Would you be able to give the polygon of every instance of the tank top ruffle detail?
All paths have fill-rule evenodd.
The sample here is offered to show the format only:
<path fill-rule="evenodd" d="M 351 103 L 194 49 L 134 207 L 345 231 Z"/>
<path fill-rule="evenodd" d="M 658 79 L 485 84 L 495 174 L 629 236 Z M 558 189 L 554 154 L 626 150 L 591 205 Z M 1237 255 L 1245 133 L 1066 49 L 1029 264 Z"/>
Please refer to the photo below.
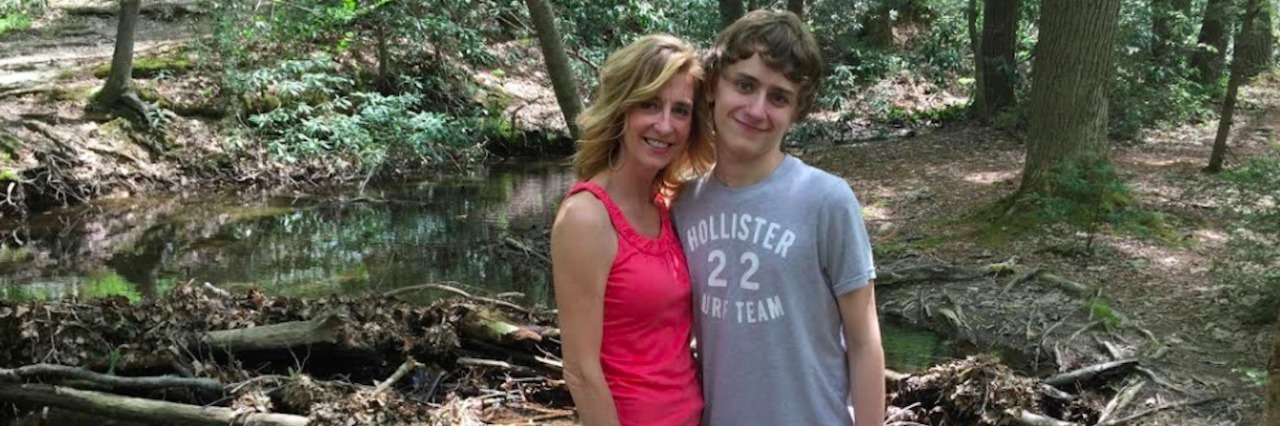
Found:
<path fill-rule="evenodd" d="M 658 238 L 650 237 L 642 234 L 633 228 L 621 210 L 602 187 L 595 183 L 583 181 L 576 184 L 570 189 L 570 195 L 583 191 L 589 191 L 604 204 L 616 231 L 622 239 L 634 247 L 647 254 L 654 255 L 670 255 L 673 247 L 678 248 L 679 246 L 671 229 L 668 208 L 665 203 L 660 202 L 656 196 L 654 200 L 660 211 L 660 229 Z"/>

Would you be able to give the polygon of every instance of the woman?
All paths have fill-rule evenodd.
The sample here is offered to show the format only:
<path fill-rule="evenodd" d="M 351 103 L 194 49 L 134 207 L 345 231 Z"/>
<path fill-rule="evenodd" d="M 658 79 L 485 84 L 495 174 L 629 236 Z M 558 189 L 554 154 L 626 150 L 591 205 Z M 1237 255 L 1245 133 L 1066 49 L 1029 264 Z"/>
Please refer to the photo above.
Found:
<path fill-rule="evenodd" d="M 551 236 L 554 284 L 561 328 L 566 380 L 584 425 L 697 425 L 703 401 L 689 344 L 692 325 L 691 289 L 683 252 L 670 224 L 667 208 L 670 197 L 686 179 L 707 171 L 714 155 L 702 93 L 702 69 L 693 47 L 672 35 L 652 35 L 641 38 L 611 55 L 602 67 L 595 101 L 577 120 L 582 136 L 573 165 L 579 180 L 559 209 Z"/>

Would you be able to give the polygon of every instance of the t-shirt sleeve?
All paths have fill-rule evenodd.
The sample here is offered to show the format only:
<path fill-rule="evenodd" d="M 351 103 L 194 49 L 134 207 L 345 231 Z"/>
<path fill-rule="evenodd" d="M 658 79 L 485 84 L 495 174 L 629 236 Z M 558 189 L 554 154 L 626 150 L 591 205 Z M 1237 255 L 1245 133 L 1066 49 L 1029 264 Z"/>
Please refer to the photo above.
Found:
<path fill-rule="evenodd" d="M 876 276 L 869 239 L 859 203 L 851 188 L 841 180 L 830 186 L 822 201 L 822 206 L 819 213 L 818 234 L 819 238 L 818 247 L 819 263 L 827 283 L 835 295 L 839 296 L 867 285 Z"/>

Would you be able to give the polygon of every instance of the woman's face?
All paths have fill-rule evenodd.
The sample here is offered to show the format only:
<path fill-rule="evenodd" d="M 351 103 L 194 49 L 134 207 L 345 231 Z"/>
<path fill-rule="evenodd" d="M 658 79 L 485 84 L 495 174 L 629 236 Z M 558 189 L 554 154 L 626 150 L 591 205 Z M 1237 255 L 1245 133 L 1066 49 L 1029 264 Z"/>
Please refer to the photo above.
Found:
<path fill-rule="evenodd" d="M 639 167 L 644 170 L 657 171 L 668 165 L 686 149 L 693 121 L 695 88 L 695 81 L 692 75 L 685 73 L 674 76 L 666 83 L 656 97 L 633 106 L 626 113 L 622 155 L 623 167 Z"/>

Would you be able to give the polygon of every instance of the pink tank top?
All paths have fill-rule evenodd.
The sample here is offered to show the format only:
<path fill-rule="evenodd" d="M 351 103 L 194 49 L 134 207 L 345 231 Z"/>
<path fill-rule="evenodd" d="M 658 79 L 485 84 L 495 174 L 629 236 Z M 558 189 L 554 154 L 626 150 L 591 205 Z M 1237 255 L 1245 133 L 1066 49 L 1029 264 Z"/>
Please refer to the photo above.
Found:
<path fill-rule="evenodd" d="M 682 247 L 675 237 L 666 204 L 656 200 L 661 218 L 660 235 L 656 238 L 648 237 L 636 231 L 602 187 L 592 182 L 579 182 L 570 191 L 570 195 L 588 190 L 605 205 L 618 236 L 617 254 L 607 279 L 604 301 L 601 364 L 623 426 L 696 425 L 700 423 L 703 401 L 692 354 L 689 347 L 692 324 L 692 296 L 689 276 Z"/>

